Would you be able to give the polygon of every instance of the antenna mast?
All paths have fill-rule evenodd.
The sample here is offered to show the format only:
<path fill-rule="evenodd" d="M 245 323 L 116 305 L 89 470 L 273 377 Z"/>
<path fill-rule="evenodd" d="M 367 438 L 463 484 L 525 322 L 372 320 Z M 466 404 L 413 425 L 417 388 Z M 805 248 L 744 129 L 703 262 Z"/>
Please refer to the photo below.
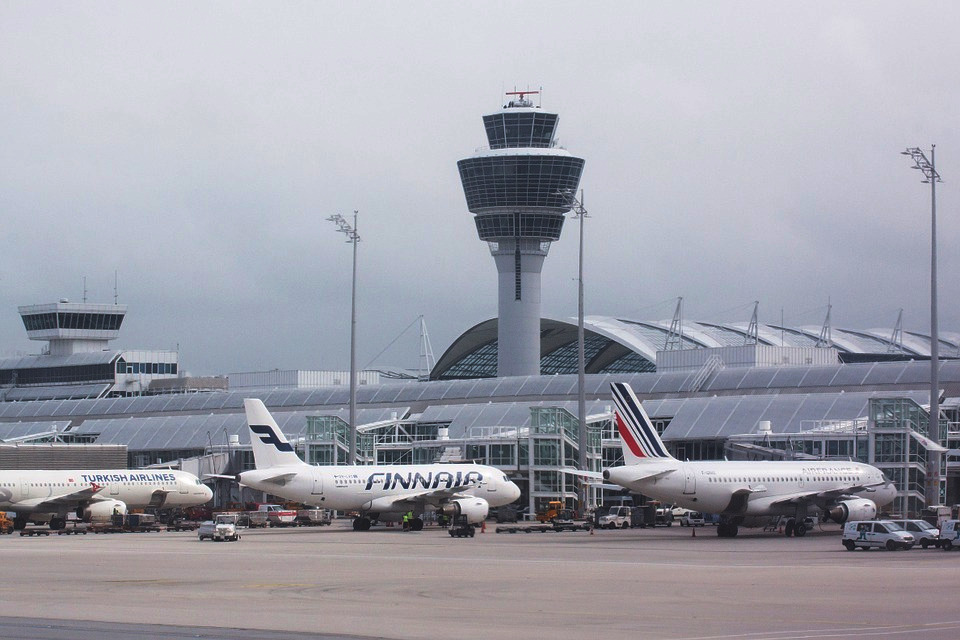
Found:
<path fill-rule="evenodd" d="M 428 381 L 433 368 L 435 365 L 435 360 L 424 317 L 422 314 L 419 318 L 420 322 L 420 355 L 418 377 L 422 381 Z"/>

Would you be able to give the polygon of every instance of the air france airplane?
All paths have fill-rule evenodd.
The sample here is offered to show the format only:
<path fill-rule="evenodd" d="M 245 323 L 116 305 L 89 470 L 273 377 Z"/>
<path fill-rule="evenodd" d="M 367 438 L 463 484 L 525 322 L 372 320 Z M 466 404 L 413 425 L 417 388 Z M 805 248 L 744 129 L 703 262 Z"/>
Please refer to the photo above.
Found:
<path fill-rule="evenodd" d="M 207 503 L 212 497 L 212 492 L 194 475 L 188 472 L 171 470 L 50 470 L 0 471 L 0 510 L 16 511 L 15 529 L 23 529 L 28 522 L 48 522 L 52 530 L 65 528 L 67 514 L 74 511 L 79 518 L 89 521 L 93 517 L 108 516 L 116 513 L 125 514 L 128 507 L 184 507 Z"/>
<path fill-rule="evenodd" d="M 864 463 L 829 461 L 711 461 L 681 462 L 670 455 L 630 386 L 623 383 L 613 383 L 611 387 L 616 407 L 616 422 L 626 465 L 605 469 L 601 475 L 605 480 L 640 494 L 697 511 L 720 514 L 719 537 L 735 537 L 739 526 L 759 526 L 771 516 L 786 516 L 785 535 L 803 536 L 806 532 L 805 518 L 809 512 L 816 512 L 839 523 L 875 518 L 879 508 L 889 503 L 896 497 L 896 490 L 879 469 Z"/>
<path fill-rule="evenodd" d="M 372 520 L 398 520 L 405 512 L 414 511 L 415 517 L 410 525 L 415 531 L 423 528 L 422 512 L 431 507 L 451 516 L 466 515 L 469 522 L 478 523 L 486 519 L 490 508 L 506 505 L 518 499 L 521 491 L 503 472 L 493 467 L 470 464 L 320 466 L 308 465 L 299 458 L 260 399 L 244 399 L 256 469 L 240 473 L 239 484 L 290 500 L 331 509 L 357 511 L 362 514 L 353 521 L 353 530 L 369 530 Z"/>

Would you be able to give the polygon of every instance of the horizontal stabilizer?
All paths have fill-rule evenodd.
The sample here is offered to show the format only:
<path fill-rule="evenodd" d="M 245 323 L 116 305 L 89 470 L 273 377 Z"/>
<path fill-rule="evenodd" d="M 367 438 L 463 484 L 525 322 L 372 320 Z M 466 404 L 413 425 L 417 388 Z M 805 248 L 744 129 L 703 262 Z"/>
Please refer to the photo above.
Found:
<path fill-rule="evenodd" d="M 284 473 L 261 479 L 260 482 L 264 482 L 285 486 L 290 481 L 298 475 L 296 472 L 290 472 L 288 473 Z"/>
<path fill-rule="evenodd" d="M 600 472 L 589 471 L 566 467 L 560 469 L 561 472 L 565 474 L 577 476 L 589 479 L 602 479 L 604 475 Z"/>

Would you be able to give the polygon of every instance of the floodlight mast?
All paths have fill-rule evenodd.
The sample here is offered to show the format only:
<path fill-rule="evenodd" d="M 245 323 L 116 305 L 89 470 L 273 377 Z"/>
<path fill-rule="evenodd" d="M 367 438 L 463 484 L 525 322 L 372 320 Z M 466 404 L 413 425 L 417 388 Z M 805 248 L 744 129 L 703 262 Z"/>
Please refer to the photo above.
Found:
<path fill-rule="evenodd" d="M 585 391 L 585 347 L 584 324 L 584 292 L 583 269 L 584 239 L 584 219 L 590 217 L 583 204 L 584 198 L 582 189 L 579 200 L 569 191 L 564 192 L 574 213 L 573 218 L 579 220 L 578 292 L 578 415 L 579 419 L 578 426 L 579 453 L 578 460 L 579 469 L 585 471 L 589 470 L 589 460 L 588 456 L 589 446 L 586 422 Z M 593 506 L 590 502 L 590 493 L 585 482 L 581 480 L 581 508 L 586 509 Z"/>
<path fill-rule="evenodd" d="M 350 394 L 349 417 L 349 430 L 348 435 L 349 443 L 348 464 L 352 465 L 356 464 L 357 448 L 356 392 L 357 381 L 356 362 L 356 294 L 357 272 L 357 246 L 361 239 L 357 231 L 357 219 L 358 211 L 354 209 L 352 226 L 341 214 L 334 214 L 326 219 L 335 223 L 338 227 L 337 231 L 344 233 L 347 238 L 346 242 L 353 245 L 352 283 L 351 292 L 351 323 L 350 356 Z"/>
<path fill-rule="evenodd" d="M 923 150 L 917 147 L 909 148 L 900 153 L 911 157 L 915 164 L 913 168 L 921 171 L 925 178 L 922 182 L 931 184 L 931 319 L 931 366 L 929 436 L 939 444 L 946 444 L 941 441 L 939 426 L 940 421 L 939 398 L 939 353 L 937 283 L 937 235 L 936 212 L 936 184 L 942 181 L 935 167 L 935 145 L 931 144 L 929 161 Z M 940 505 L 939 477 L 935 485 L 928 480 L 925 501 L 927 505 Z"/>

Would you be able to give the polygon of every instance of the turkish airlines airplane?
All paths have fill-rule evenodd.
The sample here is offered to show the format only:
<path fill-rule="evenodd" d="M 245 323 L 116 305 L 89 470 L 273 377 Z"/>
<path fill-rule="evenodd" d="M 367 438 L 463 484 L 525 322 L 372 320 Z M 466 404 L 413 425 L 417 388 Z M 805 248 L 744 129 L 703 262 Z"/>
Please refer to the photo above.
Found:
<path fill-rule="evenodd" d="M 65 528 L 67 513 L 75 512 L 79 518 L 88 521 L 92 518 L 126 513 L 128 508 L 159 507 L 184 507 L 207 503 L 212 497 L 212 491 L 201 483 L 196 476 L 188 472 L 171 470 L 28 470 L 0 471 L 0 510 L 16 511 L 14 522 L 15 529 L 23 529 L 28 522 L 48 522 L 52 530 Z"/>
<path fill-rule="evenodd" d="M 361 515 L 353 520 L 353 530 L 369 530 L 372 520 L 397 520 L 411 510 L 415 516 L 410 526 L 419 531 L 423 526 L 422 513 L 427 509 L 436 509 L 449 516 L 466 515 L 470 523 L 479 523 L 486 519 L 490 508 L 510 504 L 519 498 L 520 490 L 503 472 L 493 467 L 471 464 L 315 466 L 302 462 L 260 399 L 244 399 L 256 469 L 240 473 L 239 484 L 294 501 L 336 510 L 358 511 Z"/>
<path fill-rule="evenodd" d="M 865 463 L 829 461 L 709 461 L 681 462 L 670 455 L 630 386 L 624 383 L 612 383 L 611 388 L 616 407 L 616 422 L 626 465 L 603 470 L 602 477 L 606 480 L 640 494 L 697 511 L 720 514 L 721 518 L 717 531 L 720 537 L 735 537 L 739 526 L 760 526 L 771 516 L 787 516 L 785 535 L 803 536 L 806 532 L 805 517 L 812 512 L 840 523 L 850 520 L 868 520 L 876 517 L 878 508 L 892 502 L 896 495 L 896 488 L 879 469 Z"/>

